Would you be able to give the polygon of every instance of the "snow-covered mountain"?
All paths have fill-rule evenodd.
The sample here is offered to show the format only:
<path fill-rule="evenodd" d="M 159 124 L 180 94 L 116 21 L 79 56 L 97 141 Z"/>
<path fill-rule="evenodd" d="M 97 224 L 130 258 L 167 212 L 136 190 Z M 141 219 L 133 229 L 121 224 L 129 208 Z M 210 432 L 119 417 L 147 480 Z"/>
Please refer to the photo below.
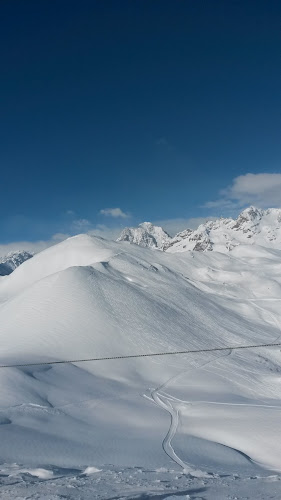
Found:
<path fill-rule="evenodd" d="M 167 234 L 146 225 L 141 228 L 155 239 L 149 248 L 82 235 L 72 237 L 37 254 L 0 279 L 0 365 L 10 365 L 0 369 L 0 388 L 1 498 L 25 498 L 33 492 L 36 498 L 56 499 L 58 494 L 74 499 L 89 475 L 98 479 L 88 483 L 90 489 L 84 498 L 125 498 L 179 498 L 201 493 L 204 486 L 204 499 L 223 498 L 224 492 L 238 498 L 239 487 L 243 489 L 242 498 L 281 499 L 281 483 L 271 471 L 281 471 L 281 457 L 279 437 L 281 432 L 280 347 L 234 350 L 228 347 L 280 343 L 281 251 L 278 247 L 278 211 L 256 212 L 249 208 L 235 222 L 228 219 L 217 221 L 208 234 L 216 248 L 215 235 L 221 241 L 223 231 L 230 235 L 236 234 L 238 243 L 232 251 L 216 252 L 152 251 L 157 243 L 159 249 L 167 243 Z M 148 354 L 226 348 L 219 351 L 149 357 Z M 269 234 L 275 248 L 248 241 L 265 241 Z M 47 491 L 32 489 L 42 487 L 43 478 L 48 479 Z M 191 236 L 187 230 L 174 246 Z M 76 360 L 88 358 L 100 359 L 82 363 Z M 65 364 L 52 364 L 57 361 L 69 361 Z"/>
<path fill-rule="evenodd" d="M 209 221 L 201 225 L 195 230 L 187 229 L 179 233 L 172 238 L 160 228 L 149 223 L 145 223 L 145 228 L 142 224 L 137 228 L 127 228 L 123 231 L 118 240 L 120 241 L 124 240 L 144 246 L 148 246 L 172 253 L 177 252 L 182 252 L 190 250 L 199 251 L 211 251 L 228 252 L 240 245 L 259 245 L 264 247 L 281 249 L 281 209 L 272 209 L 262 210 L 251 206 L 241 212 L 237 219 L 227 218 L 223 218 L 213 221 Z M 155 230 L 159 236 L 157 239 L 153 237 Z M 153 245 L 149 242 L 153 240 Z"/>
<path fill-rule="evenodd" d="M 280 374 L 280 352 L 271 348 L 237 351 L 227 350 L 219 352 L 188 355 L 148 357 L 82 363 L 52 364 L 51 361 L 145 354 L 276 342 L 280 338 L 281 250 L 241 245 L 228 254 L 213 252 L 185 252 L 173 254 L 81 234 L 36 254 L 0 281 L 0 364 L 50 362 L 46 365 L 0 369 L 0 427 L 1 459 L 8 471 L 13 471 L 15 462 L 30 470 L 48 469 L 95 467 L 106 471 L 109 463 L 119 467 L 140 467 L 151 470 L 184 470 L 194 476 L 206 476 L 206 470 L 221 474 L 239 473 L 253 477 L 265 474 L 256 462 L 268 468 L 281 470 L 280 442 L 275 438 L 281 433 Z"/>
<path fill-rule="evenodd" d="M 186 234 L 185 232 L 177 234 L 166 248 L 167 251 L 172 252 L 191 250 L 205 251 L 212 250 L 223 252 L 227 252 L 232 250 L 240 244 L 247 245 L 258 245 L 270 248 L 281 248 L 281 209 L 273 209 L 263 210 L 253 207 L 249 207 L 240 213 L 237 219 L 223 218 L 200 225 L 197 230 L 191 232 Z"/>
<path fill-rule="evenodd" d="M 0 276 L 5 276 L 10 274 L 20 265 L 24 262 L 34 256 L 33 255 L 33 254 L 29 252 L 25 251 L 13 251 L 15 252 L 10 252 L 6 255 L 2 257 L 0 257 Z"/>
<path fill-rule="evenodd" d="M 122 232 L 120 236 L 116 241 L 125 241 L 136 244 L 143 247 L 157 248 L 162 250 L 168 245 L 171 240 L 171 238 L 166 231 L 164 231 L 160 226 L 156 226 L 149 222 L 142 222 L 137 228 L 131 227 L 126 227 Z"/>

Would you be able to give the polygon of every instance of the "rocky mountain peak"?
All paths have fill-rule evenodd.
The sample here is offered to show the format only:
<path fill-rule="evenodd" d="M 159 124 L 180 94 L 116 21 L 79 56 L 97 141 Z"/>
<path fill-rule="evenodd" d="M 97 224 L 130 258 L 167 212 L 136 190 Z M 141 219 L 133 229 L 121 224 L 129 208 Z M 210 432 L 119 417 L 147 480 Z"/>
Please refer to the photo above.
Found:
<path fill-rule="evenodd" d="M 13 251 L 0 258 L 0 276 L 5 276 L 10 274 L 20 265 L 24 262 L 34 256 L 33 255 L 33 254 L 29 252 L 22 250 L 23 251 L 18 250 L 20 251 Z"/>
<path fill-rule="evenodd" d="M 120 236 L 116 241 L 127 241 L 138 245 L 144 247 L 148 247 L 163 250 L 170 241 L 172 239 L 167 232 L 163 230 L 160 226 L 156 226 L 149 222 L 143 222 L 137 227 L 126 227 L 122 232 Z"/>
<path fill-rule="evenodd" d="M 159 226 L 155 226 L 149 222 L 145 222 L 141 224 L 136 228 L 125 228 L 117 241 L 128 241 L 139 245 L 145 247 L 157 248 L 169 252 L 182 252 L 190 250 L 195 251 L 211 251 L 228 252 L 240 245 L 256 244 L 264 247 L 281 248 L 281 209 L 270 209 L 264 210 L 251 206 L 242 211 L 236 219 L 228 218 L 222 218 L 202 224 L 195 230 L 189 229 L 182 231 L 172 238 Z"/>

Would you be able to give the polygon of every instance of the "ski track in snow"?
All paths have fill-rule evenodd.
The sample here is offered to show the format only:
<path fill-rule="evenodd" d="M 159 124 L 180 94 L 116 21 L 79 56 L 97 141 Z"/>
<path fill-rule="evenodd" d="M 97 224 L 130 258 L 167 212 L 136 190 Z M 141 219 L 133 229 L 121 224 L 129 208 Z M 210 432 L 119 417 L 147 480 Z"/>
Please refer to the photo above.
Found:
<path fill-rule="evenodd" d="M 169 413 L 170 417 L 170 425 L 167 433 L 162 443 L 163 450 L 174 462 L 182 468 L 184 473 L 196 478 L 205 477 L 205 478 L 210 477 L 210 474 L 201 470 L 195 468 L 189 463 L 183 461 L 176 453 L 172 445 L 172 441 L 176 434 L 178 428 L 179 418 L 179 410 L 173 406 L 173 402 L 183 404 L 187 407 L 188 406 L 204 404 L 239 407 L 256 408 L 272 408 L 279 410 L 281 413 L 281 405 L 258 404 L 242 403 L 233 403 L 199 400 L 195 402 L 191 400 L 187 401 L 176 397 L 170 394 L 165 392 L 165 388 L 170 384 L 174 382 L 179 378 L 190 371 L 204 369 L 209 365 L 217 362 L 220 358 L 224 358 L 232 354 L 231 348 L 228 353 L 205 362 L 195 368 L 189 368 L 188 370 L 184 370 L 175 376 L 169 379 L 156 389 L 150 391 L 150 398 L 144 393 L 144 397 L 152 401 L 160 408 Z M 274 315 L 271 312 L 270 314 L 275 324 L 279 324 Z M 281 334 L 274 340 L 276 341 L 280 338 Z M 264 310 L 264 309 L 257 305 L 259 309 Z M 252 463 L 256 463 L 253 459 Z"/>
<path fill-rule="evenodd" d="M 167 433 L 162 443 L 163 450 L 171 459 L 183 469 L 184 473 L 188 474 L 193 477 L 209 477 L 209 474 L 198 469 L 194 469 L 192 465 L 182 460 L 176 453 L 172 445 L 172 441 L 178 429 L 179 415 L 179 410 L 174 408 L 172 404 L 173 401 L 179 401 L 188 405 L 193 405 L 192 401 L 183 401 L 163 392 L 169 383 L 174 382 L 183 375 L 191 371 L 198 370 L 208 365 L 217 361 L 222 357 L 228 356 L 232 353 L 230 349 L 229 352 L 222 355 L 218 355 L 213 359 L 206 361 L 199 366 L 191 368 L 182 371 L 174 377 L 172 377 L 155 389 L 150 392 L 151 398 L 149 398 L 145 395 L 146 398 L 151 400 L 159 407 L 170 413 L 170 425 Z"/>

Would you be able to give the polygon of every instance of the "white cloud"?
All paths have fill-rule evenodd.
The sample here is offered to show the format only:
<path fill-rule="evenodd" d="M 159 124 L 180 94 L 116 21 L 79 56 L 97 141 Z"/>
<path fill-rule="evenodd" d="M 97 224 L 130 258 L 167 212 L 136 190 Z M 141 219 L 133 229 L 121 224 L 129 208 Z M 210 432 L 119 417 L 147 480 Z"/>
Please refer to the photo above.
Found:
<path fill-rule="evenodd" d="M 236 209 L 238 206 L 237 202 L 232 201 L 225 198 L 223 198 L 213 201 L 206 202 L 202 207 L 202 208 L 206 208 L 210 209 L 214 208 L 214 209 L 218 208 L 222 208 L 226 210 L 229 210 Z"/>
<path fill-rule="evenodd" d="M 72 221 L 73 228 L 74 228 L 79 231 L 85 231 L 91 226 L 91 222 L 87 219 L 81 218 L 83 219 L 77 219 Z"/>
<path fill-rule="evenodd" d="M 220 191 L 221 197 L 217 200 L 208 202 L 203 206 L 206 208 L 222 208 L 228 210 L 239 208 L 249 205 L 255 205 L 261 208 L 277 207 L 281 206 L 281 173 L 266 173 L 256 174 L 248 173 L 234 178 L 231 185 Z"/>
<path fill-rule="evenodd" d="M 24 250 L 32 252 L 37 253 L 45 249 L 62 241 L 70 236 L 69 234 L 61 233 L 55 233 L 49 240 L 27 241 L 21 241 L 13 242 L 5 244 L 0 244 L 0 256 L 3 256 L 10 252 L 20 250 Z"/>
<path fill-rule="evenodd" d="M 100 214 L 116 218 L 120 217 L 121 218 L 127 218 L 131 216 L 129 214 L 124 212 L 119 208 L 107 208 L 105 209 L 100 210 Z"/>

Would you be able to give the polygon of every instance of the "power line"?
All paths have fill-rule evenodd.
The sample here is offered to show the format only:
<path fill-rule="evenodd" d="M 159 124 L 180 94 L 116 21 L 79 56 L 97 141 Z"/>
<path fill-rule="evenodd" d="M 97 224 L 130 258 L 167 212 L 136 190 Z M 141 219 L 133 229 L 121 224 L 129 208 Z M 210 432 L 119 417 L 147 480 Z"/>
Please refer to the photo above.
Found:
<path fill-rule="evenodd" d="M 194 350 L 174 351 L 170 352 L 150 353 L 130 355 L 126 355 L 107 357 L 93 358 L 81 359 L 67 360 L 51 361 L 43 362 L 27 363 L 4 365 L 0 365 L 0 368 L 14 368 L 36 366 L 59 364 L 82 363 L 86 362 L 103 361 L 112 360 L 127 359 L 148 357 L 165 356 L 169 355 L 190 354 L 202 353 L 220 351 L 232 350 L 245 349 L 265 347 L 272 347 L 281 346 L 281 343 L 267 343 L 269 344 L 249 345 L 243 345 L 212 348 Z"/>

